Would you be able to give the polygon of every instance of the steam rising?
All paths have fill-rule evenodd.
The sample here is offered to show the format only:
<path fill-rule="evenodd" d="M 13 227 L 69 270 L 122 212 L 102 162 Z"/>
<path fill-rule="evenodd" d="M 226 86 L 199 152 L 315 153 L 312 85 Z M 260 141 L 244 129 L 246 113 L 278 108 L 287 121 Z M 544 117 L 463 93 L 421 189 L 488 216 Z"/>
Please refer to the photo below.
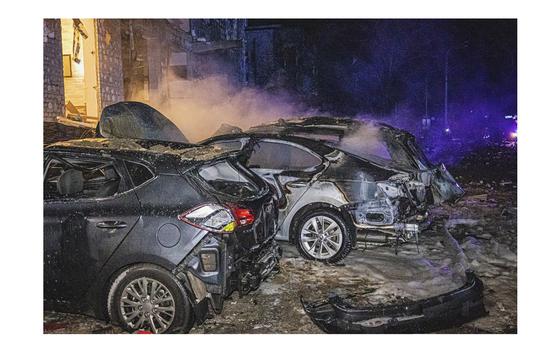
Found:
<path fill-rule="evenodd" d="M 219 130 L 227 133 L 231 127 L 238 128 L 245 130 L 252 126 L 276 121 L 280 118 L 287 119 L 304 116 L 317 116 L 317 111 L 312 109 L 300 101 L 297 97 L 283 90 L 271 90 L 240 86 L 229 81 L 226 75 L 212 75 L 203 79 L 195 80 L 187 80 L 174 78 L 170 79 L 167 101 L 162 103 L 150 101 L 149 104 L 161 111 L 181 130 L 190 142 L 198 142 L 214 135 Z M 349 152 L 368 159 L 375 158 L 392 159 L 382 138 L 379 128 L 373 124 L 371 115 L 361 115 L 359 118 L 367 122 L 357 130 L 343 138 L 338 147 Z M 136 96 L 142 95 L 138 93 L 132 96 Z"/>
<path fill-rule="evenodd" d="M 176 80 L 170 84 L 170 97 L 168 103 L 161 104 L 150 102 L 153 107 L 163 112 L 168 118 L 172 120 L 191 142 L 197 142 L 212 136 L 224 123 L 245 129 L 256 124 L 274 121 L 279 118 L 310 114 L 309 109 L 303 104 L 298 102 L 296 98 L 284 92 L 274 92 L 246 87 L 240 87 L 230 83 L 226 77 L 221 75 L 215 75 L 199 80 Z"/>
<path fill-rule="evenodd" d="M 341 142 L 336 146 L 340 149 L 367 159 L 383 158 L 381 159 L 391 160 L 391 156 L 383 140 L 380 129 L 372 123 L 366 123 L 361 126 L 353 133 L 343 138 Z"/>

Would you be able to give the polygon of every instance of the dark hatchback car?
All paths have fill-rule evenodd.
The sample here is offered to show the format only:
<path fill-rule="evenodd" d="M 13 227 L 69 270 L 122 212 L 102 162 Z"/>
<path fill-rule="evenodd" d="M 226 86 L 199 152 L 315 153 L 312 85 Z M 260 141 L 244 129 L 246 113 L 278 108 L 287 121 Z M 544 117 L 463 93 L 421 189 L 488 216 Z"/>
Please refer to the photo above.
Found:
<path fill-rule="evenodd" d="M 125 104 L 120 106 L 128 121 L 116 112 L 102 115 L 99 132 L 107 138 L 82 139 L 56 143 L 44 148 L 44 296 L 46 309 L 83 313 L 110 320 L 130 332 L 142 329 L 156 333 L 186 332 L 196 323 L 204 322 L 210 312 L 221 312 L 224 298 L 236 290 L 243 293 L 256 289 L 275 267 L 280 257 L 280 250 L 274 239 L 277 216 L 277 202 L 269 185 L 239 164 L 238 153 L 220 150 L 214 147 L 172 142 L 180 135 L 166 119 L 157 119 L 159 134 L 143 132 L 144 139 L 117 138 L 115 132 L 129 122 L 142 125 L 141 119 L 135 121 L 130 108 Z M 143 108 L 153 120 L 156 111 Z M 137 127 L 136 135 L 142 134 Z"/>
<path fill-rule="evenodd" d="M 313 117 L 304 119 L 284 120 L 251 128 L 245 133 L 233 133 L 215 136 L 200 143 L 218 146 L 225 150 L 244 150 L 244 165 L 274 186 L 279 197 L 279 230 L 276 238 L 294 243 L 304 257 L 327 262 L 336 262 L 348 255 L 356 240 L 368 243 L 381 243 L 406 242 L 417 238 L 417 233 L 429 223 L 428 210 L 431 205 L 457 200 L 465 193 L 443 165 L 436 166 L 430 163 L 409 133 L 383 124 L 368 125 L 348 118 Z"/>

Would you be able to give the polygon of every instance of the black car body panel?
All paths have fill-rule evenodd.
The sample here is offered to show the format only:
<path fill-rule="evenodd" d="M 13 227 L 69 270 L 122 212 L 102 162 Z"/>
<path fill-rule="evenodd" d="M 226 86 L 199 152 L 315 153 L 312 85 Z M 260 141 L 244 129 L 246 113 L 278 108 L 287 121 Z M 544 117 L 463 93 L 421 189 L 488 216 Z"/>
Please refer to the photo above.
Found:
<path fill-rule="evenodd" d="M 203 322 L 210 311 L 221 312 L 223 299 L 235 290 L 245 293 L 256 288 L 278 263 L 280 251 L 274 239 L 276 231 L 277 203 L 273 192 L 266 182 L 241 166 L 238 160 L 241 153 L 222 149 L 156 139 L 138 139 L 118 138 L 113 134 L 108 138 L 81 139 L 56 143 L 45 148 L 44 185 L 44 291 L 46 308 L 83 313 L 105 318 L 108 289 L 115 276 L 125 268 L 135 264 L 148 263 L 164 268 L 182 281 L 194 309 L 196 322 Z M 253 224 L 239 225 L 231 232 L 214 233 L 181 220 L 179 216 L 194 208 L 211 203 L 225 208 L 242 207 L 251 211 L 255 218 Z M 212 182 L 202 175 L 202 169 L 222 176 L 217 166 L 226 167 L 234 174 L 235 179 Z M 235 182 L 243 177 L 243 183 Z"/>
<path fill-rule="evenodd" d="M 327 333 L 419 333 L 428 332 L 462 324 L 487 314 L 483 301 L 483 283 L 472 271 L 467 271 L 465 284 L 461 287 L 450 292 L 425 299 L 416 301 L 404 301 L 398 304 L 361 306 L 354 305 L 335 294 L 330 295 L 328 301 L 315 302 L 301 301 L 305 311 L 315 324 Z"/>

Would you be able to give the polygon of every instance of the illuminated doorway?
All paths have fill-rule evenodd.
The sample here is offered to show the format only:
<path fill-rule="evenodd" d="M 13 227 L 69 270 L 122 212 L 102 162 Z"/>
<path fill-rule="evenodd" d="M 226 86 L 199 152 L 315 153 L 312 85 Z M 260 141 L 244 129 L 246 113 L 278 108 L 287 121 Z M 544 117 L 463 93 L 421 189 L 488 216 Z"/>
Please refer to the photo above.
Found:
<path fill-rule="evenodd" d="M 65 114 L 61 121 L 68 123 L 74 123 L 83 126 L 95 127 L 99 117 L 99 107 L 100 103 L 98 90 L 98 51 L 96 25 L 96 19 L 61 19 L 62 41 L 65 103 Z"/>

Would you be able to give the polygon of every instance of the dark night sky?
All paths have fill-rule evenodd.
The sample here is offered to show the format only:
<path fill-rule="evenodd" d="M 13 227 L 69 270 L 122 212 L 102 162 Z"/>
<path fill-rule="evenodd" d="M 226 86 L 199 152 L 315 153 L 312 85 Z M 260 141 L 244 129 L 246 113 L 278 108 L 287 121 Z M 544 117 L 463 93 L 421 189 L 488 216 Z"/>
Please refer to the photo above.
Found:
<path fill-rule="evenodd" d="M 449 111 L 457 120 L 484 115 L 503 115 L 517 112 L 517 20 L 478 20 L 283 20 L 261 19 L 249 21 L 249 26 L 276 25 L 302 27 L 319 53 L 318 58 L 319 79 L 318 83 L 319 103 L 326 110 L 349 114 L 368 113 L 384 116 L 391 116 L 397 112 L 401 114 L 424 115 L 426 94 L 428 95 L 428 113 L 435 116 L 441 116 L 443 109 L 445 55 L 449 49 Z"/>

